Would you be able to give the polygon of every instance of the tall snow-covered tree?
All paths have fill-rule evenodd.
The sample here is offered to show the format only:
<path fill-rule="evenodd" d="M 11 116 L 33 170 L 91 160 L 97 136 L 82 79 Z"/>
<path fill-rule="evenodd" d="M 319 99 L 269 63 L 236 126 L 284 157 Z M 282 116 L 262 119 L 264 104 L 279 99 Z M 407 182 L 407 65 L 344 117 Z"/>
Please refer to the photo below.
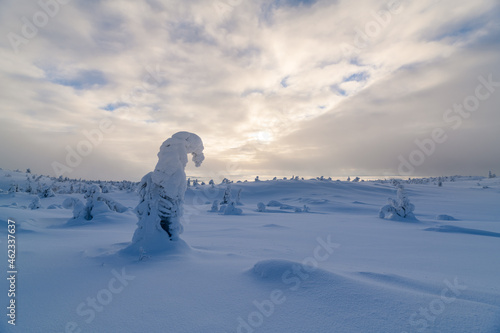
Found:
<path fill-rule="evenodd" d="M 173 245 L 172 243 L 179 240 L 179 236 L 183 231 L 181 220 L 183 213 L 184 196 L 187 188 L 185 169 L 188 161 L 188 154 L 192 154 L 192 159 L 196 167 L 200 166 L 204 159 L 202 139 L 195 134 L 187 132 L 178 132 L 164 142 L 161 146 L 158 155 L 158 162 L 153 172 L 148 173 L 142 178 L 139 190 L 140 202 L 136 208 L 136 213 L 139 219 L 129 250 L 137 250 L 141 247 L 148 252 L 168 249 Z"/>
<path fill-rule="evenodd" d="M 221 204 L 224 205 L 229 204 L 232 200 L 231 190 L 231 186 L 232 185 L 228 184 L 225 190 Z"/>
<path fill-rule="evenodd" d="M 241 203 L 241 197 L 242 189 L 240 188 L 237 193 L 237 196 L 235 201 L 236 205 L 243 205 L 243 203 Z"/>

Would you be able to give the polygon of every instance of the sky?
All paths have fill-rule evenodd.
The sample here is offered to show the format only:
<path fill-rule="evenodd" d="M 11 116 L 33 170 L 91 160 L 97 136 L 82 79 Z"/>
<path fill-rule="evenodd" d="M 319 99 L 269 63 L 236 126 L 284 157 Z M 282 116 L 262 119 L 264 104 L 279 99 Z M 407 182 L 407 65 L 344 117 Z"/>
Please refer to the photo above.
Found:
<path fill-rule="evenodd" d="M 289 177 L 293 175 L 305 177 L 392 176 L 486 175 L 489 170 L 500 174 L 500 5 L 498 0 L 469 1 L 461 0 L 382 1 L 366 0 L 168 0 L 127 1 L 117 0 L 51 0 L 29 1 L 2 0 L 0 6 L 0 168 L 30 170 L 35 173 L 75 178 L 137 181 L 155 166 L 160 145 L 179 130 L 197 133 L 204 142 L 206 159 L 199 169 L 188 163 L 187 174 L 194 177 L 211 178 Z"/>

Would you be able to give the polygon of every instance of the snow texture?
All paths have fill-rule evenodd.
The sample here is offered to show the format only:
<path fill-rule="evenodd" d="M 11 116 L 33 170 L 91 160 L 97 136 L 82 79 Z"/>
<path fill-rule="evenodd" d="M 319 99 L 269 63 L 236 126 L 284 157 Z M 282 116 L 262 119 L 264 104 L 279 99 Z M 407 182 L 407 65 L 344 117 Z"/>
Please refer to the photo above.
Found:
<path fill-rule="evenodd" d="M 395 190 L 390 180 L 358 182 L 278 179 L 270 181 L 232 183 L 234 193 L 243 188 L 245 205 L 241 216 L 225 216 L 208 212 L 214 200 L 220 200 L 228 183 L 193 187 L 185 193 L 185 208 L 198 212 L 191 216 L 181 240 L 171 241 L 163 230 L 162 244 L 173 250 L 159 253 L 145 247 L 134 248 L 133 255 L 112 254 L 127 245 L 137 226 L 138 217 L 130 209 L 121 214 L 110 209 L 95 215 L 94 222 L 68 226 L 66 222 L 72 215 L 71 210 L 59 209 L 61 204 L 72 207 L 79 201 L 85 206 L 84 193 L 94 185 L 109 187 L 106 197 L 127 207 L 138 206 L 138 183 L 59 180 L 47 177 L 31 181 L 32 188 L 51 186 L 56 197 L 40 198 L 41 207 L 35 210 L 27 209 L 35 194 L 27 193 L 26 173 L 0 169 L 0 240 L 6 247 L 8 218 L 16 220 L 16 236 L 19 270 L 16 300 L 18 319 L 15 326 L 9 325 L 7 319 L 0 321 L 0 333 L 27 332 L 237 332 L 241 333 L 310 332 L 318 333 L 387 332 L 500 333 L 500 299 L 498 254 L 500 250 L 500 178 L 466 177 L 443 178 L 446 186 L 436 187 L 437 178 L 401 180 L 418 209 L 420 223 L 393 223 L 377 218 L 381 198 L 394 197 Z M 309 206 L 314 213 L 307 214 L 278 209 L 285 204 L 294 207 Z M 277 200 L 281 205 L 266 207 L 266 212 L 256 213 L 257 204 Z M 445 213 L 455 216 L 457 221 L 437 220 L 436 216 Z M 12 184 L 19 186 L 14 198 L 7 192 Z M 1 290 L 9 291 L 9 281 L 5 278 L 0 283 Z M 8 253 L 0 250 L 0 260 L 8 265 Z M 1 300 L 8 302 L 7 291 Z"/>

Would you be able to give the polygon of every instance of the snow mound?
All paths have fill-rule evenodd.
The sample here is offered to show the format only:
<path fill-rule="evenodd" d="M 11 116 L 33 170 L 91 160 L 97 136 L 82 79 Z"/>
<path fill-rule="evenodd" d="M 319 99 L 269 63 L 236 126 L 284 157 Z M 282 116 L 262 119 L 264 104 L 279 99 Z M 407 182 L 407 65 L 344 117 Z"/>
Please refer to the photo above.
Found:
<path fill-rule="evenodd" d="M 287 283 L 287 280 L 296 275 L 298 276 L 302 276 L 304 280 L 314 281 L 312 280 L 331 280 L 336 276 L 335 274 L 318 268 L 313 266 L 305 265 L 298 262 L 280 259 L 270 259 L 257 262 L 250 271 L 254 275 L 262 279 L 273 280 L 279 282 Z"/>
<path fill-rule="evenodd" d="M 483 230 L 466 228 L 448 225 L 443 225 L 443 226 L 427 228 L 423 230 L 430 231 L 432 231 L 448 233 L 456 233 L 463 234 L 476 235 L 483 236 L 496 237 L 500 238 L 500 233 L 492 232 Z"/>
<path fill-rule="evenodd" d="M 184 240 L 180 239 L 172 240 L 168 242 L 162 241 L 162 239 L 158 239 L 158 241 L 150 243 L 146 249 L 140 244 L 132 242 L 126 244 L 127 246 L 117 252 L 121 255 L 135 257 L 139 259 L 145 256 L 149 257 L 153 256 L 175 254 L 185 254 L 191 252 L 191 248 Z"/>
<path fill-rule="evenodd" d="M 280 207 L 284 205 L 280 202 L 276 200 L 272 200 L 268 202 L 267 206 L 270 207 Z"/>
<path fill-rule="evenodd" d="M 438 220 L 449 221 L 457 221 L 457 219 L 452 216 L 444 214 L 439 214 L 441 215 L 437 215 L 436 219 Z"/>
<path fill-rule="evenodd" d="M 265 224 L 267 225 L 263 225 L 262 227 L 271 228 L 285 228 L 289 229 L 289 227 L 284 226 L 276 224 Z"/>
<path fill-rule="evenodd" d="M 242 209 L 237 208 L 235 205 L 237 203 L 233 202 L 230 202 L 224 210 L 223 213 L 225 215 L 241 215 L 242 213 Z"/>

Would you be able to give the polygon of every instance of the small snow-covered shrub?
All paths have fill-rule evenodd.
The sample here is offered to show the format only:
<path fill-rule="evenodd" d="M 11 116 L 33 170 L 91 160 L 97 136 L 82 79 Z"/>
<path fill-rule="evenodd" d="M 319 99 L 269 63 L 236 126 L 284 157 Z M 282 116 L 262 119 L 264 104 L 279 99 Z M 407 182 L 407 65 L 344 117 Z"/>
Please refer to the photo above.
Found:
<path fill-rule="evenodd" d="M 68 209 L 74 208 L 73 209 L 73 219 L 76 219 L 83 218 L 87 220 L 90 220 L 90 213 L 86 208 L 82 201 L 78 199 L 73 197 L 69 197 L 64 200 L 62 204 L 63 208 Z"/>
<path fill-rule="evenodd" d="M 266 207 L 264 203 L 260 202 L 257 204 L 257 208 L 258 212 L 264 212 L 266 211 Z"/>
<path fill-rule="evenodd" d="M 82 218 L 88 221 L 92 220 L 96 215 L 110 211 L 114 211 L 120 213 L 126 212 L 128 208 L 108 197 L 102 194 L 100 185 L 92 185 L 87 190 L 84 196 L 87 200 L 85 205 L 79 199 L 71 197 L 64 200 L 63 207 L 67 209 L 73 208 L 73 219 L 77 219 Z"/>
<path fill-rule="evenodd" d="M 32 210 L 35 210 L 40 208 L 41 206 L 40 199 L 37 195 L 31 202 L 28 207 Z"/>
<path fill-rule="evenodd" d="M 97 197 L 97 201 L 100 201 L 105 203 L 111 211 L 114 211 L 119 213 L 123 213 L 129 209 L 120 203 L 115 201 L 107 196 L 101 195 Z"/>
<path fill-rule="evenodd" d="M 233 201 L 228 204 L 224 210 L 223 214 L 226 215 L 241 215 L 242 213 L 242 209 L 236 207 L 235 202 Z"/>
<path fill-rule="evenodd" d="M 8 191 L 9 194 L 14 194 L 18 192 L 19 192 L 19 188 L 18 184 L 11 184 Z"/>
<path fill-rule="evenodd" d="M 55 195 L 54 191 L 53 191 L 51 186 L 45 186 L 40 192 L 39 194 L 38 194 L 40 198 L 44 198 L 55 197 Z"/>
<path fill-rule="evenodd" d="M 219 210 L 219 202 L 218 200 L 214 200 L 211 207 L 210 212 L 218 212 Z"/>
<path fill-rule="evenodd" d="M 302 212 L 306 213 L 310 212 L 310 208 L 308 206 L 304 205 L 301 209 L 301 207 L 296 207 L 294 208 L 294 212 L 299 213 L 304 213 Z"/>
<path fill-rule="evenodd" d="M 102 185 L 101 187 L 102 193 L 109 193 L 110 191 L 110 187 L 107 185 Z"/>
<path fill-rule="evenodd" d="M 388 199 L 389 203 L 381 208 L 379 214 L 379 218 L 388 218 L 394 220 L 402 219 L 413 220 L 417 220 L 413 213 L 415 207 L 410 201 L 407 195 L 403 185 L 397 185 L 397 200 L 390 198 Z"/>

